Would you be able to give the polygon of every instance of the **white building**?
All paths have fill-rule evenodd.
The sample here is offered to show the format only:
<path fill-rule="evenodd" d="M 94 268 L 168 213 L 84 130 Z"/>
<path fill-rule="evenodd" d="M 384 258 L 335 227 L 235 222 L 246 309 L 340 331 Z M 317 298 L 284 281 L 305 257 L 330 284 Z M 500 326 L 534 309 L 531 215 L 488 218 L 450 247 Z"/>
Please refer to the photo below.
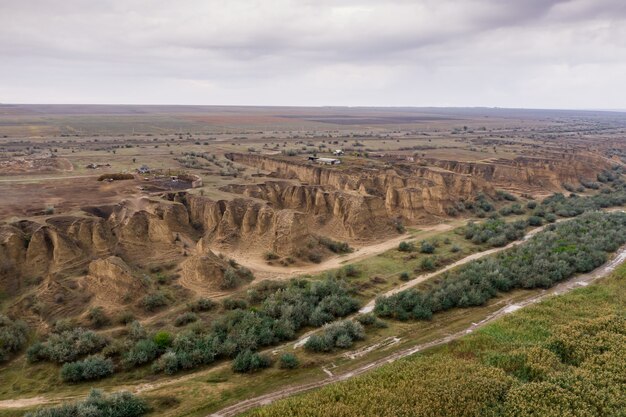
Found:
<path fill-rule="evenodd" d="M 317 163 L 327 165 L 337 165 L 341 163 L 342 162 L 338 159 L 332 158 L 318 158 L 316 161 Z"/>

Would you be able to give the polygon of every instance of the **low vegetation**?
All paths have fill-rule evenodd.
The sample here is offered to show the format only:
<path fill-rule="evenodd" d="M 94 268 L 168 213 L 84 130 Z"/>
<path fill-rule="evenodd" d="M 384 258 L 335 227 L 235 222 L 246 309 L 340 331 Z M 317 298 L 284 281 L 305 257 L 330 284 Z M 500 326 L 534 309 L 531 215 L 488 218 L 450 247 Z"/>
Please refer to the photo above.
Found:
<path fill-rule="evenodd" d="M 60 373 L 61 379 L 65 382 L 77 382 L 100 379 L 113 374 L 114 370 L 114 366 L 111 360 L 98 355 L 94 355 L 80 361 L 65 363 L 61 369 Z"/>
<path fill-rule="evenodd" d="M 113 180 L 111 181 L 125 180 L 129 180 L 134 179 L 134 175 L 132 174 L 118 173 L 106 173 L 108 174 L 103 174 L 98 177 L 98 181 Z"/>
<path fill-rule="evenodd" d="M 563 296 L 555 297 L 511 314 L 453 343 L 386 365 L 376 371 L 302 395 L 283 400 L 247 413 L 249 417 L 300 416 L 303 410 L 311 417 L 334 415 L 361 416 L 366 409 L 368 415 L 387 417 L 409 415 L 417 417 L 478 416 L 506 417 L 621 416 L 626 408 L 626 382 L 624 378 L 623 359 L 626 354 L 626 320 L 623 314 L 626 308 L 626 266 L 621 266 L 613 276 L 599 284 L 579 289 Z"/>
<path fill-rule="evenodd" d="M 171 374 L 183 369 L 190 369 L 211 363 L 220 358 L 235 358 L 237 369 L 247 369 L 241 363 L 250 363 L 255 371 L 258 357 L 253 354 L 263 347 L 274 345 L 282 341 L 295 339 L 297 330 L 309 326 L 319 327 L 340 317 L 345 317 L 358 309 L 358 302 L 349 295 L 345 282 L 334 279 L 315 282 L 294 279 L 287 287 L 279 289 L 265 298 L 259 308 L 246 310 L 237 306 L 212 322 L 209 328 L 197 327 L 189 331 L 182 332 L 175 337 L 170 346 L 158 347 L 145 340 L 141 341 L 143 347 L 138 351 L 143 364 L 160 357 L 152 366 L 155 371 Z"/>
<path fill-rule="evenodd" d="M 491 247 L 501 247 L 513 241 L 523 238 L 527 225 L 526 221 L 522 220 L 508 223 L 501 219 L 488 219 L 480 223 L 470 222 L 465 227 L 463 231 L 465 238 L 475 244 L 486 244 Z"/>
<path fill-rule="evenodd" d="M 84 401 L 40 409 L 35 411 L 26 413 L 24 417 L 127 417 L 135 417 L 140 416 L 148 412 L 148 405 L 141 399 L 128 392 L 121 392 L 107 395 L 98 390 L 92 390 L 89 395 Z"/>
<path fill-rule="evenodd" d="M 87 330 L 80 328 L 70 329 L 59 333 L 52 333 L 45 343 L 38 342 L 29 347 L 27 351 L 27 357 L 30 362 L 47 361 L 58 363 L 60 364 L 74 361 L 82 356 L 96 353 L 102 350 L 108 343 L 107 339 L 93 331 Z"/>
<path fill-rule="evenodd" d="M 586 214 L 570 221 L 558 224 L 536 235 L 528 242 L 495 255 L 471 262 L 455 270 L 446 273 L 426 290 L 409 289 L 387 297 L 379 297 L 376 302 L 375 313 L 381 317 L 390 317 L 402 320 L 411 319 L 428 319 L 435 313 L 457 307 L 466 307 L 482 305 L 500 291 L 505 292 L 518 288 L 547 288 L 577 273 L 589 272 L 605 262 L 609 253 L 613 252 L 626 242 L 626 213 L 606 213 L 596 212 Z"/>
<path fill-rule="evenodd" d="M 8 360 L 12 354 L 21 350 L 27 342 L 28 332 L 28 328 L 26 324 L 19 320 L 12 320 L 7 316 L 0 314 L 0 362 Z"/>
<path fill-rule="evenodd" d="M 320 334 L 311 335 L 303 347 L 308 350 L 315 352 L 328 352 L 338 348 L 346 349 L 352 346 L 354 342 L 365 338 L 364 328 L 360 323 L 349 320 L 333 323 L 326 325 Z"/>
<path fill-rule="evenodd" d="M 353 250 L 347 243 L 336 241 L 326 237 L 316 237 L 310 236 L 305 245 L 297 249 L 293 254 L 296 257 L 314 263 L 320 263 L 326 254 L 343 254 L 352 252 Z"/>

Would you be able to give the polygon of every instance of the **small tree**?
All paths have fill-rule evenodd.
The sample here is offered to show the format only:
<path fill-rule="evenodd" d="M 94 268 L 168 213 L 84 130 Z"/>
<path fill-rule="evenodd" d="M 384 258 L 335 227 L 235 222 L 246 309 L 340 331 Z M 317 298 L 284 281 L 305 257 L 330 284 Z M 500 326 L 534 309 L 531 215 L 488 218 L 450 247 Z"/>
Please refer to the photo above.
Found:
<path fill-rule="evenodd" d="M 110 319 L 106 314 L 103 307 L 97 306 L 90 309 L 88 314 L 88 318 L 94 327 L 99 328 L 105 326 L 110 323 Z"/>
<path fill-rule="evenodd" d="M 165 331 L 159 331 L 154 335 L 153 340 L 156 345 L 161 349 L 164 349 L 168 347 L 172 344 L 173 338 L 169 332 Z"/>
<path fill-rule="evenodd" d="M 410 242 L 409 242 L 404 241 L 399 244 L 398 250 L 402 252 L 411 252 L 415 250 L 415 246 Z"/>

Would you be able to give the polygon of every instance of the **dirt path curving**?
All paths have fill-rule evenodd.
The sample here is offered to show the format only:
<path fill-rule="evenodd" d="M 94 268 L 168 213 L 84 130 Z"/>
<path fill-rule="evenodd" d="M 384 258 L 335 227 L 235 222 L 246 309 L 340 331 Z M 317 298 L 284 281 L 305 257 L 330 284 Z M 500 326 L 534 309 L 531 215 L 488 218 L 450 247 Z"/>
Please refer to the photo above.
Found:
<path fill-rule="evenodd" d="M 403 234 L 383 242 L 358 248 L 353 252 L 343 255 L 338 255 L 330 258 L 318 264 L 315 264 L 292 268 L 272 265 L 268 265 L 265 260 L 256 257 L 236 256 L 237 262 L 243 266 L 252 270 L 257 278 L 256 282 L 266 279 L 287 279 L 302 275 L 320 273 L 329 270 L 340 268 L 349 262 L 356 262 L 380 254 L 397 247 L 403 241 L 414 239 L 424 239 L 430 237 L 435 234 L 450 230 L 459 225 L 446 223 L 434 225 L 420 228 L 418 235 Z"/>

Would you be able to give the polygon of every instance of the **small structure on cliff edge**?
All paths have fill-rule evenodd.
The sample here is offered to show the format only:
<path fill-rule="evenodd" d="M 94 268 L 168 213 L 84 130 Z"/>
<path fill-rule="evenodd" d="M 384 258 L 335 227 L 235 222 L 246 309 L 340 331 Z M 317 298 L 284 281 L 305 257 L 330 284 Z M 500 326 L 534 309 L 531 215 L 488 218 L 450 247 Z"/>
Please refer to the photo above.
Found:
<path fill-rule="evenodd" d="M 341 160 L 333 158 L 317 158 L 316 162 L 320 164 L 329 165 L 337 165 L 341 163 Z"/>

